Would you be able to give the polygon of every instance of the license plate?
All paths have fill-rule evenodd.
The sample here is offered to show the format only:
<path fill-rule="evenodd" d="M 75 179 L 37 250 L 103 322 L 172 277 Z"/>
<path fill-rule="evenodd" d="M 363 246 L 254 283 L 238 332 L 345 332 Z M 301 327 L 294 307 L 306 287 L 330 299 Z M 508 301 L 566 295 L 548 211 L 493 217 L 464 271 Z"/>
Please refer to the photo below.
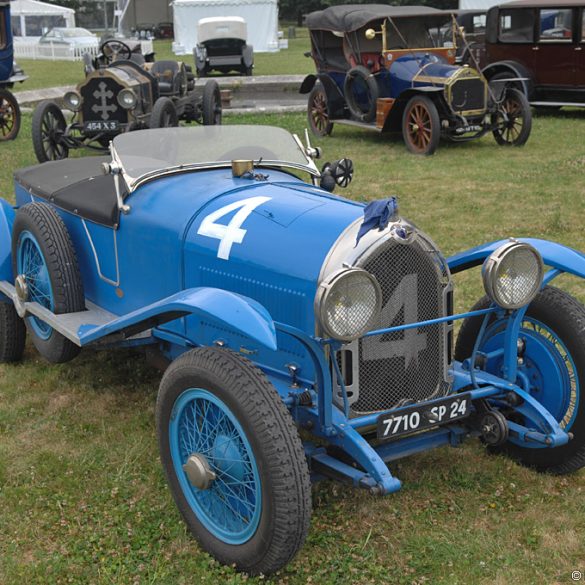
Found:
<path fill-rule="evenodd" d="M 424 404 L 419 404 L 402 408 L 390 414 L 384 414 L 378 417 L 377 433 L 378 439 L 389 439 L 419 431 L 435 426 L 446 424 L 470 416 L 471 398 L 469 393 L 465 393 Z"/>
<path fill-rule="evenodd" d="M 113 131 L 118 130 L 119 125 L 118 121 L 90 121 L 85 123 L 84 127 L 86 131 L 92 132 Z"/>

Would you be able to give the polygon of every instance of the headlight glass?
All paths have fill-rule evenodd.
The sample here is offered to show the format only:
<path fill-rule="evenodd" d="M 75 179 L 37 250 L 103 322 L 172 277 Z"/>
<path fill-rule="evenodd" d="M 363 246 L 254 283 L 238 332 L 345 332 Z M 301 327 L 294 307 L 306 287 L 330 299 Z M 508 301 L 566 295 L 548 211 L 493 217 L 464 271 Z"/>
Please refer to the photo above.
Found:
<path fill-rule="evenodd" d="M 542 285 L 543 274 L 544 270 L 542 259 L 539 253 L 535 248 L 528 244 L 515 241 L 510 241 L 493 252 L 484 263 L 483 274 L 484 287 L 490 299 L 503 308 L 508 309 L 517 309 L 531 302 L 539 291 Z"/>
<path fill-rule="evenodd" d="M 73 91 L 68 91 L 70 92 L 65 93 L 63 100 L 66 107 L 73 111 L 78 111 L 81 105 L 81 97 L 78 93 Z"/>
<path fill-rule="evenodd" d="M 371 329 L 379 318 L 381 303 L 381 291 L 378 283 L 372 275 L 363 269 L 352 268 L 342 270 L 335 273 L 321 283 L 317 295 L 317 310 L 321 324 L 328 335 L 342 341 L 350 341 L 358 338 Z"/>
<path fill-rule="evenodd" d="M 134 109 L 137 103 L 137 99 L 136 95 L 132 89 L 127 88 L 122 90 L 118 94 L 117 99 L 120 106 L 125 109 Z"/>

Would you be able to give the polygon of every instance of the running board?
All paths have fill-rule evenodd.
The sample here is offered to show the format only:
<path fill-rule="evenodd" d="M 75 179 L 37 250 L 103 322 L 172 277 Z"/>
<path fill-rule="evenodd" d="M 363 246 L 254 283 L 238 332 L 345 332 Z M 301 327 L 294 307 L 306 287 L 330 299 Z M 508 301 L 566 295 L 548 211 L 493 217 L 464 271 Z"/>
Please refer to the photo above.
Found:
<path fill-rule="evenodd" d="M 85 304 L 87 308 L 86 311 L 56 315 L 48 309 L 36 302 L 22 302 L 17 298 L 15 287 L 7 281 L 0 281 L 0 291 L 10 299 L 16 307 L 21 307 L 29 315 L 36 316 L 72 342 L 81 347 L 83 345 L 79 333 L 88 327 L 97 328 L 117 320 L 118 316 L 103 309 L 86 299 Z M 151 335 L 149 331 L 132 337 L 139 338 Z"/>
<path fill-rule="evenodd" d="M 381 133 L 383 128 L 379 128 L 371 124 L 348 119 L 332 119 L 331 122 L 337 124 L 357 127 Z"/>
<path fill-rule="evenodd" d="M 530 104 L 531 106 L 540 107 L 585 107 L 585 103 L 565 102 L 560 102 L 538 101 L 531 101 Z"/>

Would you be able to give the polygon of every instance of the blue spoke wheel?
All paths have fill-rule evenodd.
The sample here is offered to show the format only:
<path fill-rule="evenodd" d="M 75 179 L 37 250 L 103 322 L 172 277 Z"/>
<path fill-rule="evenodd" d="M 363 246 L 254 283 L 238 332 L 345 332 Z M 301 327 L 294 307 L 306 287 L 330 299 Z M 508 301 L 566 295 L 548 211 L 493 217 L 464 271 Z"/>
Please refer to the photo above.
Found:
<path fill-rule="evenodd" d="M 546 287 L 531 304 L 522 323 L 520 335 L 524 348 L 522 360 L 518 368 L 520 385 L 528 386 L 531 395 L 547 408 L 565 431 L 572 433 L 573 439 L 566 445 L 549 449 L 537 443 L 517 444 L 508 443 L 500 449 L 524 464 L 540 470 L 559 474 L 571 472 L 585 466 L 585 400 L 580 391 L 585 379 L 585 307 L 566 293 L 553 287 Z M 461 360 L 470 357 L 483 317 L 465 320 L 458 338 L 455 354 L 456 359 Z M 492 352 L 503 347 L 505 320 L 493 320 L 489 323 L 479 351 Z M 492 374 L 502 376 L 503 357 L 488 361 L 486 368 Z M 476 304 L 474 309 L 486 308 L 490 303 L 486 296 Z M 533 428 L 530 420 L 523 418 L 517 422 Z"/>
<path fill-rule="evenodd" d="M 12 238 L 13 270 L 16 280 L 18 294 L 21 301 L 35 303 L 56 314 L 84 311 L 84 295 L 77 260 L 69 234 L 63 222 L 53 208 L 46 204 L 34 202 L 26 205 L 18 210 L 14 224 Z M 52 362 L 62 362 L 70 360 L 78 354 L 79 347 L 54 330 L 52 326 L 36 316 L 30 314 L 25 321 L 34 345 L 45 358 Z"/>
<path fill-rule="evenodd" d="M 224 563 L 253 574 L 274 572 L 289 562 L 302 545 L 308 529 L 311 511 L 309 473 L 301 442 L 291 417 L 276 391 L 261 371 L 239 355 L 216 348 L 199 348 L 186 353 L 170 365 L 161 383 L 157 405 L 157 426 L 162 463 L 175 501 L 189 528 L 205 550 Z"/>

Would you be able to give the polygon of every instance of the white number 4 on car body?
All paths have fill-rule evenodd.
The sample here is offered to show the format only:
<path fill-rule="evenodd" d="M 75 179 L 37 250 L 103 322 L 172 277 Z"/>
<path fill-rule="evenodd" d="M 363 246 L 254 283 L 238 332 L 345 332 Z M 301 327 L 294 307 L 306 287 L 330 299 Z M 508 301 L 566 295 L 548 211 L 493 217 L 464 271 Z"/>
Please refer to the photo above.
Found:
<path fill-rule="evenodd" d="M 247 230 L 241 228 L 242 224 L 257 207 L 271 199 L 271 197 L 257 196 L 229 204 L 213 212 L 204 218 L 197 232 L 197 234 L 221 240 L 220 241 L 217 257 L 225 260 L 229 259 L 231 248 L 234 243 L 241 244 L 247 232 Z M 216 223 L 217 220 L 231 213 L 239 209 L 227 225 Z"/>

